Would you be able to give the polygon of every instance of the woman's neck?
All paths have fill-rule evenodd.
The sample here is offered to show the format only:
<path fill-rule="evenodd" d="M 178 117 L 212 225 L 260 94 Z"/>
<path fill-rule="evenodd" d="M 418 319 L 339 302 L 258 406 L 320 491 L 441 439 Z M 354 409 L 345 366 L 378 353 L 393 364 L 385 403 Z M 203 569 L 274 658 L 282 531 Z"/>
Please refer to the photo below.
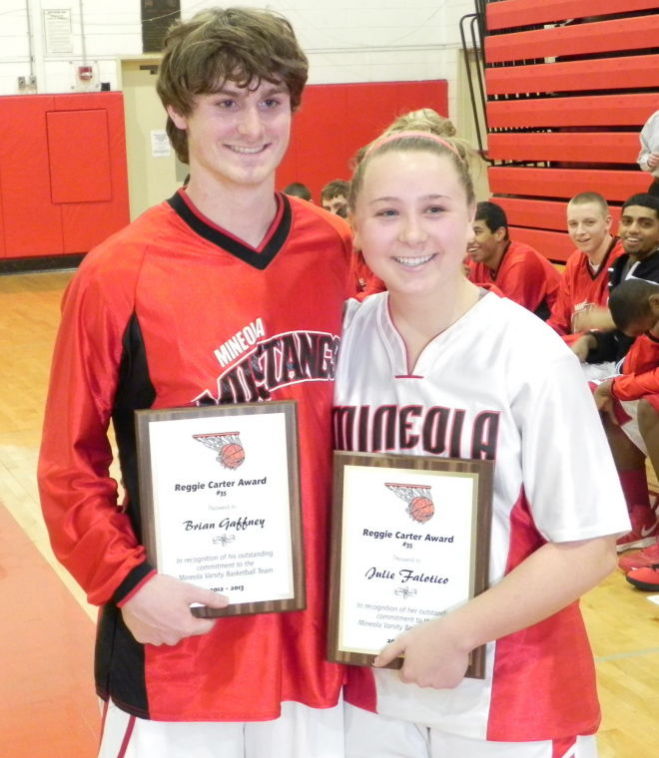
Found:
<path fill-rule="evenodd" d="M 408 371 L 412 371 L 423 349 L 436 337 L 456 322 L 475 305 L 480 296 L 478 288 L 461 275 L 456 281 L 446 284 L 442 289 L 422 298 L 394 292 L 389 292 L 389 302 L 391 318 L 406 347 L 408 359 Z"/>

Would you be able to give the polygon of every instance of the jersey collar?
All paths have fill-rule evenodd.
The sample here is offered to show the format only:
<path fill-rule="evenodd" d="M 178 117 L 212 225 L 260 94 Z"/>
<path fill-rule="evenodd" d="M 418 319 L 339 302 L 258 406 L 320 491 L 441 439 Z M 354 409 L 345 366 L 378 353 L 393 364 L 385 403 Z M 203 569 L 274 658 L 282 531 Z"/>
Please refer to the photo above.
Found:
<path fill-rule="evenodd" d="M 261 247 L 257 250 L 221 228 L 206 221 L 183 196 L 180 189 L 170 198 L 166 201 L 178 216 L 195 232 L 209 242 L 217 246 L 255 268 L 262 270 L 268 266 L 282 248 L 288 236 L 292 221 L 292 214 L 290 202 L 284 194 L 277 193 L 278 210 Z"/>

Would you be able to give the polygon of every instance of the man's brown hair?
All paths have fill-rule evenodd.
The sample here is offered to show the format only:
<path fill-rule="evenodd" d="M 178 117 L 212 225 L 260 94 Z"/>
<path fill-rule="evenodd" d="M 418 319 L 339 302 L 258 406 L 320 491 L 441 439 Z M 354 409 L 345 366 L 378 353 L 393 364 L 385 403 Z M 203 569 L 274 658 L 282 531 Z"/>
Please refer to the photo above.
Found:
<path fill-rule="evenodd" d="M 350 184 L 348 181 L 340 179 L 336 179 L 327 183 L 321 190 L 321 202 L 328 201 L 341 196 L 347 199 L 349 194 Z"/>
<path fill-rule="evenodd" d="M 156 88 L 163 105 L 172 107 L 180 114 L 186 116 L 193 112 L 195 96 L 217 92 L 228 80 L 239 87 L 257 88 L 263 80 L 276 84 L 284 82 L 289 92 L 293 111 L 299 106 L 308 73 L 308 61 L 298 43 L 291 25 L 284 17 L 267 10 L 244 8 L 213 8 L 199 12 L 189 20 L 175 23 L 166 35 Z M 187 132 L 175 126 L 168 116 L 166 130 L 179 159 L 185 163 L 189 162 Z"/>

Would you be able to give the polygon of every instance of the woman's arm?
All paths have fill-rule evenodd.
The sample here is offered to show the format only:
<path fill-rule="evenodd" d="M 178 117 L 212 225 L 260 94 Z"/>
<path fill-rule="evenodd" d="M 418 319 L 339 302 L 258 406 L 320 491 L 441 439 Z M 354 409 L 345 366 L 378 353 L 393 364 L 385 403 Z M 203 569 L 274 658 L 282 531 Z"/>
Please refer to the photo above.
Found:
<path fill-rule="evenodd" d="M 468 664 L 469 653 L 478 646 L 526 628 L 547 618 L 578 599 L 582 594 L 595 586 L 616 567 L 615 535 L 581 541 L 546 544 L 529 556 L 497 584 L 458 609 L 444 616 L 415 627 L 400 635 L 379 654 L 375 661 L 375 666 L 383 666 L 401 654 L 405 659 L 401 674 L 401 680 L 424 687 L 449 688 L 457 686 L 464 677 Z"/>

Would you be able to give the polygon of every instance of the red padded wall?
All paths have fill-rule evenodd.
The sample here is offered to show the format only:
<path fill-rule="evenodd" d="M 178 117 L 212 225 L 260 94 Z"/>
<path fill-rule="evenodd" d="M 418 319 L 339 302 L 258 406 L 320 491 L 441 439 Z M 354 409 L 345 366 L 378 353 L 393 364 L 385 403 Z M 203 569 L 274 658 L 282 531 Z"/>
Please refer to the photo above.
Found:
<path fill-rule="evenodd" d="M 52 202 L 58 204 L 81 202 L 108 202 L 112 195 L 107 117 L 105 109 L 94 110 L 52 111 L 46 114 Z"/>
<path fill-rule="evenodd" d="M 3 257 L 20 258 L 85 252 L 112 232 L 124 226 L 129 221 L 123 102 L 121 93 L 80 94 L 71 95 L 0 96 L 0 253 Z"/>
<path fill-rule="evenodd" d="M 123 97 L 122 93 L 98 93 L 86 95 L 85 106 L 93 112 L 104 109 L 107 127 L 106 142 L 95 143 L 97 150 L 98 160 L 103 161 L 105 154 L 109 155 L 109 176 L 107 176 L 111 189 L 111 196 L 106 202 L 102 200 L 66 203 L 61 206 L 64 245 L 67 251 L 76 252 L 87 251 L 111 234 L 129 223 L 129 211 L 127 165 Z M 79 107 L 76 95 L 61 95 L 56 98 L 55 106 L 58 111 L 67 111 Z"/>
<path fill-rule="evenodd" d="M 278 172 L 276 185 L 281 189 L 294 180 L 302 182 L 310 188 L 316 202 L 320 202 L 320 190 L 328 181 L 338 178 L 349 179 L 351 172 L 349 165 L 352 158 L 359 148 L 373 139 L 396 117 L 410 110 L 431 107 L 443 115 L 448 115 L 448 83 L 444 80 L 429 81 L 312 85 L 306 88 L 300 110 L 295 114 L 291 144 L 287 155 Z"/>
<path fill-rule="evenodd" d="M 652 178 L 635 164 L 639 149 L 638 134 L 647 117 L 659 107 L 659 56 L 657 50 L 659 19 L 657 0 L 601 0 L 595 5 L 576 0 L 492 0 L 486 5 L 485 82 L 487 96 L 488 156 L 493 163 L 488 171 L 493 200 L 500 203 L 506 210 L 515 237 L 533 245 L 554 261 L 563 261 L 572 248 L 565 230 L 565 205 L 572 196 L 583 191 L 598 191 L 608 199 L 617 222 L 620 204 L 633 193 L 646 191 Z"/>
<path fill-rule="evenodd" d="M 0 174 L 3 192 L 2 203 L 5 255 L 11 257 L 50 255 L 65 253 L 63 246 L 60 209 L 51 202 L 48 147 L 46 129 L 46 112 L 53 107 L 53 96 L 14 96 L 0 98 Z"/>

